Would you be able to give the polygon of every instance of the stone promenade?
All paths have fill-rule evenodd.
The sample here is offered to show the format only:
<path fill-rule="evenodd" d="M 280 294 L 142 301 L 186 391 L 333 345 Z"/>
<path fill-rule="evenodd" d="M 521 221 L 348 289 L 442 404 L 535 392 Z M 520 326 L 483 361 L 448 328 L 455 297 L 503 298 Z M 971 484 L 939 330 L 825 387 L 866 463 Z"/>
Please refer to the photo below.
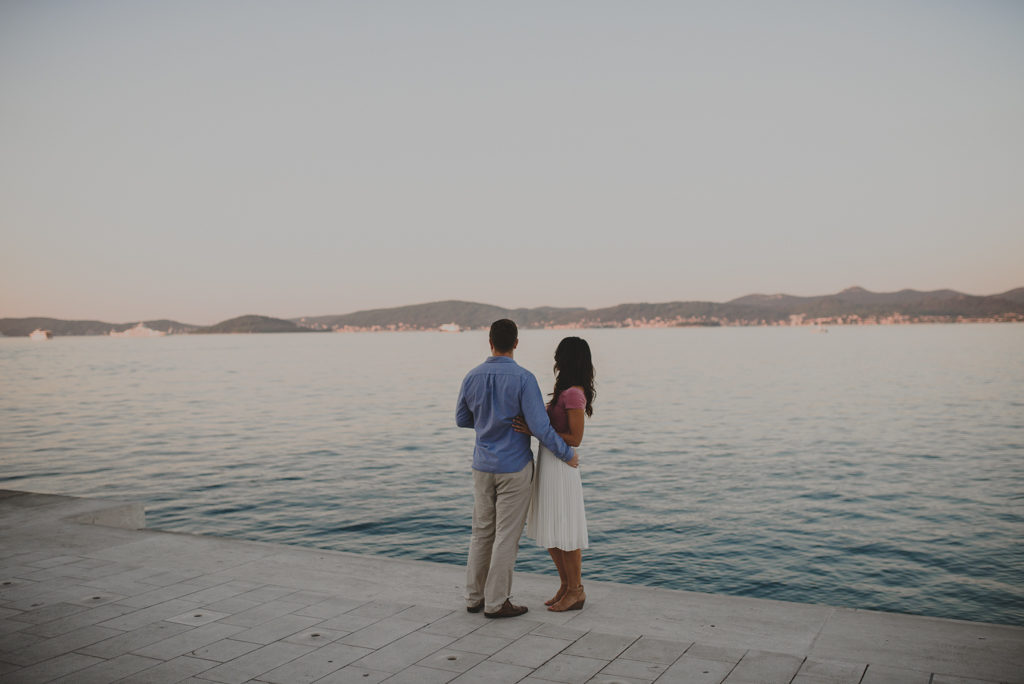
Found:
<path fill-rule="evenodd" d="M 518 573 L 514 599 L 532 609 L 520 619 L 490 620 L 465 612 L 461 598 L 462 568 L 445 565 L 145 530 L 141 504 L 0 490 L 0 682 L 122 683 L 205 682 L 293 684 L 480 682 L 572 682 L 688 684 L 915 684 L 1024 683 L 1024 628 L 585 581 L 589 600 L 582 611 L 554 615 L 541 604 L 554 588 L 552 578 Z"/>

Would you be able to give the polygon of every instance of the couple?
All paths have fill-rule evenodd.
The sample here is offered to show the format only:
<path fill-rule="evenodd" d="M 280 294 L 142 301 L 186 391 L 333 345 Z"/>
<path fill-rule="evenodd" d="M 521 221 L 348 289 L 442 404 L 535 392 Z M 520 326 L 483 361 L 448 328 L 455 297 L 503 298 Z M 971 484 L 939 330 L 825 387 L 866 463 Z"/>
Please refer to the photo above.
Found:
<path fill-rule="evenodd" d="M 586 597 L 581 582 L 581 551 L 589 546 L 576 448 L 582 440 L 584 417 L 592 414 L 594 372 L 589 345 L 580 337 L 563 338 L 555 353 L 555 385 L 550 402 L 545 406 L 536 377 L 512 360 L 519 338 L 515 322 L 502 318 L 491 325 L 489 338 L 492 356 L 467 374 L 461 386 L 456 412 L 457 426 L 476 429 L 473 459 L 474 507 L 465 596 L 469 613 L 483 612 L 487 618 L 513 617 L 527 613 L 527 607 L 513 605 L 510 600 L 513 569 L 524 524 L 528 517 L 527 534 L 548 550 L 560 575 L 560 589 L 546 604 L 553 612 L 582 609 Z M 535 466 L 530 446 L 530 436 L 536 436 L 541 444 Z"/>

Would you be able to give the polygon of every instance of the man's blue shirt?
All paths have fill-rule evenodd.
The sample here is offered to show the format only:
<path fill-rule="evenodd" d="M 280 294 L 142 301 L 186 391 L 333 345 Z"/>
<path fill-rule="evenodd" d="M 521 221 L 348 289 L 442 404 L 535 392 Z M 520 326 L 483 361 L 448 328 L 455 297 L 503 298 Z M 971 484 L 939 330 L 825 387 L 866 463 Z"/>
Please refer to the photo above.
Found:
<path fill-rule="evenodd" d="M 529 436 L 515 431 L 511 423 L 516 416 L 523 415 L 530 430 L 543 445 L 564 461 L 572 460 L 574 452 L 557 433 L 551 425 L 537 380 L 533 374 L 520 366 L 511 358 L 503 356 L 491 356 L 483 363 L 470 371 L 463 381 L 457 402 L 456 419 L 458 427 L 475 428 L 476 438 L 473 459 L 473 468 L 484 472 L 499 473 L 520 472 L 532 458 Z"/>

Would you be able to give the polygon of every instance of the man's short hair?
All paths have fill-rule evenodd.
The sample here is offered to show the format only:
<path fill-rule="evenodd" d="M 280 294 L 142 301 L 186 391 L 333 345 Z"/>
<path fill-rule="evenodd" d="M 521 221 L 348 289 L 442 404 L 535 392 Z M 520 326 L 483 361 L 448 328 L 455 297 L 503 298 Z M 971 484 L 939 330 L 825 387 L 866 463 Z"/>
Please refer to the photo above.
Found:
<path fill-rule="evenodd" d="M 496 352 L 500 352 L 505 353 L 513 350 L 518 337 L 518 329 L 516 325 L 512 320 L 506 319 L 500 319 L 491 324 L 489 336 L 490 342 Z"/>

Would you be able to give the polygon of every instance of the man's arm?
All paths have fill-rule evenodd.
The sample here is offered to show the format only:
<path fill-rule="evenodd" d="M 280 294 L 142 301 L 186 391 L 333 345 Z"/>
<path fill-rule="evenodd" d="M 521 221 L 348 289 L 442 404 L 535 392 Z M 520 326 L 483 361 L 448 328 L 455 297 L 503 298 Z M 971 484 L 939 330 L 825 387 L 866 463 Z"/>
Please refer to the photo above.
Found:
<path fill-rule="evenodd" d="M 574 449 L 567 444 L 558 434 L 551 425 L 543 400 L 539 386 L 533 376 L 526 376 L 523 381 L 524 386 L 521 402 L 525 422 L 534 436 L 560 459 L 568 463 L 574 459 L 575 455 Z"/>
<path fill-rule="evenodd" d="M 458 397 L 456 411 L 456 423 L 458 427 L 467 428 L 475 428 L 475 423 L 474 416 L 468 405 L 465 395 L 465 383 L 463 383 Z"/>

